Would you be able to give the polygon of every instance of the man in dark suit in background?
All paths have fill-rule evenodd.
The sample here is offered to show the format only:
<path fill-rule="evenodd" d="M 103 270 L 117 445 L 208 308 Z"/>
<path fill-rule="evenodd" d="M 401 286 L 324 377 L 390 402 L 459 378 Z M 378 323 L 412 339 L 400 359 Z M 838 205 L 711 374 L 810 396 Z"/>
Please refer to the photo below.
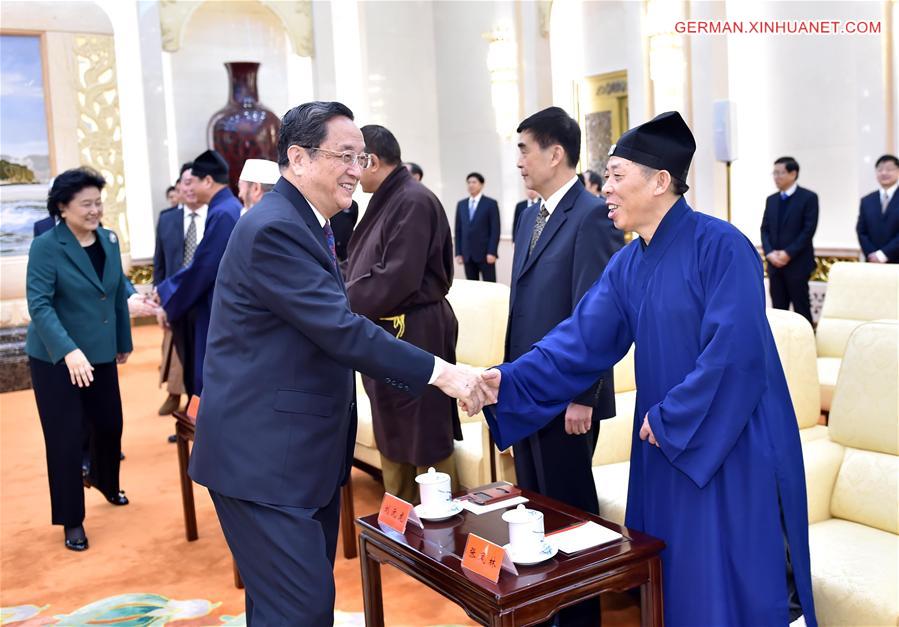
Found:
<path fill-rule="evenodd" d="M 196 197 L 197 202 L 208 206 L 205 218 L 199 213 L 185 212 L 183 263 L 182 267 L 155 287 L 167 320 L 174 323 L 175 341 L 184 370 L 185 385 L 188 395 L 200 395 L 203 387 L 203 366 L 214 288 L 220 262 L 231 233 L 240 215 L 242 205 L 228 186 L 228 164 L 220 154 L 208 149 L 194 160 L 190 169 L 189 185 Z M 188 180 L 185 176 L 182 180 L 182 190 Z"/>
<path fill-rule="evenodd" d="M 611 222 L 604 202 L 589 193 L 577 179 L 575 169 L 579 158 L 581 133 L 577 124 L 562 108 L 550 107 L 524 120 L 517 129 L 520 134 L 518 166 L 526 186 L 539 194 L 544 201 L 526 210 L 521 219 L 513 262 L 509 315 L 505 349 L 505 361 L 513 361 L 525 353 L 548 332 L 571 315 L 583 295 L 600 276 L 612 255 L 624 245 L 623 235 Z M 599 421 L 615 415 L 613 379 L 611 369 L 569 404 L 567 410 L 534 435 L 513 445 L 517 484 L 595 514 L 600 513 L 592 471 L 592 458 L 599 432 Z M 600 614 L 598 598 L 560 611 L 556 625 L 598 625 Z"/>
<path fill-rule="evenodd" d="M 35 222 L 33 226 L 33 237 L 37 237 L 53 228 L 56 224 L 56 220 L 53 216 L 49 216 Z"/>
<path fill-rule="evenodd" d="M 813 239 L 817 226 L 819 209 L 818 196 L 814 192 L 798 186 L 799 164 L 791 157 L 780 157 L 774 163 L 773 178 L 778 191 L 767 198 L 761 229 L 761 237 L 765 256 L 767 260 L 770 293 L 773 307 L 779 309 L 788 309 L 791 303 L 793 310 L 812 322 L 808 283 L 815 266 Z"/>
<path fill-rule="evenodd" d="M 595 196 L 600 197 L 602 196 L 603 179 L 600 174 L 593 170 L 587 170 L 583 173 L 584 177 L 584 185 L 588 192 Z"/>
<path fill-rule="evenodd" d="M 333 571 L 338 529 L 340 489 L 350 472 L 356 432 L 354 369 L 403 391 L 419 395 L 430 382 L 455 398 L 478 399 L 477 373 L 442 361 L 409 343 L 398 340 L 362 316 L 351 313 L 336 257 L 329 219 L 352 202 L 352 193 L 370 160 L 350 109 L 337 102 L 310 102 L 287 111 L 280 126 L 278 149 L 282 177 L 272 190 L 238 222 L 222 260 L 214 298 L 206 358 L 205 384 L 190 467 L 191 478 L 209 489 L 226 538 L 246 587 L 247 625 L 332 625 L 335 594 Z"/>
<path fill-rule="evenodd" d="M 197 245 L 202 239 L 207 212 L 207 207 L 197 201 L 193 186 L 191 170 L 193 163 L 189 162 L 181 166 L 178 184 L 179 194 L 183 202 L 176 206 L 162 211 L 159 216 L 156 231 L 156 242 L 153 261 L 153 284 L 156 288 L 164 281 L 172 276 L 191 263 L 193 252 L 185 255 L 185 237 L 191 223 L 195 222 L 193 236 Z M 173 331 L 169 325 L 161 324 L 164 332 L 162 344 L 162 360 L 160 370 L 160 383 L 165 382 L 168 396 L 158 411 L 159 415 L 170 415 L 180 407 L 181 396 L 186 394 L 185 375 L 181 360 L 175 347 Z M 176 332 L 181 342 L 181 335 L 193 335 L 187 331 L 178 327 Z M 169 437 L 170 442 L 176 442 L 174 435 Z M 190 214 L 196 214 L 197 218 L 190 218 Z"/>
<path fill-rule="evenodd" d="M 500 219 L 497 201 L 482 194 L 485 179 L 480 173 L 472 172 L 466 178 L 469 193 L 469 197 L 458 202 L 455 221 L 455 241 L 456 263 L 464 265 L 466 279 L 477 280 L 481 278 L 485 281 L 496 282 L 496 264 L 500 230 Z"/>
<path fill-rule="evenodd" d="M 876 173 L 880 189 L 869 194 L 861 199 L 858 222 L 856 228 L 860 246 L 867 261 L 873 263 L 899 263 L 899 202 L 896 193 L 899 182 L 899 160 L 896 156 L 887 154 L 880 157 L 876 163 Z"/>
<path fill-rule="evenodd" d="M 412 162 L 405 162 L 403 165 L 409 172 L 413 178 L 419 182 L 421 182 L 423 178 L 423 170 L 419 164 Z"/>
<path fill-rule="evenodd" d="M 537 192 L 531 189 L 526 189 L 526 198 L 516 204 L 513 216 L 512 235 L 513 244 L 515 243 L 516 233 L 520 223 L 521 217 L 525 210 L 529 208 L 536 203 L 541 202 Z"/>
<path fill-rule="evenodd" d="M 346 260 L 348 256 L 348 245 L 353 233 L 359 218 L 359 209 L 357 201 L 353 201 L 349 208 L 342 210 L 333 216 L 330 221 L 334 233 L 335 243 L 335 248 L 338 261 L 342 262 Z"/>

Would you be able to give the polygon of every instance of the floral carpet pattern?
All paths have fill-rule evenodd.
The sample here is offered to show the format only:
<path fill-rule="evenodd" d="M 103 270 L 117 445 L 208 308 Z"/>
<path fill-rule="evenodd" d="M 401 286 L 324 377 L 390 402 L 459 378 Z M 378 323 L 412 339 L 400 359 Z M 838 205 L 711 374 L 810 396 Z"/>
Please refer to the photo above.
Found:
<path fill-rule="evenodd" d="M 50 605 L 25 605 L 0 608 L 0 625 L 15 627 L 41 627 L 45 626 L 72 627 L 95 625 L 112 625 L 122 627 L 162 627 L 166 625 L 181 627 L 245 627 L 246 623 L 244 613 L 234 616 L 225 614 L 215 615 L 221 603 L 201 599 L 179 600 L 148 593 L 130 593 L 109 597 L 96 601 L 67 614 L 54 614 Z M 334 615 L 334 627 L 361 627 L 365 624 L 363 614 L 338 611 Z"/>

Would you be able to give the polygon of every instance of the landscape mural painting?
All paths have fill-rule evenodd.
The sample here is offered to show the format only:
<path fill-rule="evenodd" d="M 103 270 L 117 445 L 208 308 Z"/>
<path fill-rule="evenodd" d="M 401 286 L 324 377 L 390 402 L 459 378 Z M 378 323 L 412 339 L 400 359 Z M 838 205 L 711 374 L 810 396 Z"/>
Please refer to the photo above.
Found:
<path fill-rule="evenodd" d="M 42 60 L 41 37 L 36 35 L 4 35 L 0 36 L 0 151 L 0 256 L 27 255 L 32 238 L 34 221 L 47 217 L 46 197 L 51 174 L 49 152 L 49 134 L 46 112 Z"/>

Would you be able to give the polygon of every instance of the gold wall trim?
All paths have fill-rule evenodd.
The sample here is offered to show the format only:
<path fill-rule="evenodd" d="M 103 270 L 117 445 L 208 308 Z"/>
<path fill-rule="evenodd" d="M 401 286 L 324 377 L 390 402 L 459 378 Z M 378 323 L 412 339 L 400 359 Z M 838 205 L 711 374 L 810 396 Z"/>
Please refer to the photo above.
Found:
<path fill-rule="evenodd" d="M 130 281 L 135 285 L 148 285 L 153 283 L 153 265 L 151 262 L 150 264 L 132 265 L 127 274 Z"/>
<path fill-rule="evenodd" d="M 314 53 L 313 18 L 311 0 L 304 0 L 288 2 L 281 0 L 256 0 L 274 13 L 281 21 L 296 54 L 303 57 L 312 57 Z M 174 53 L 180 49 L 185 25 L 196 10 L 201 6 L 203 2 L 188 2 L 176 0 L 160 0 L 159 5 L 160 26 L 163 51 Z"/>
<path fill-rule="evenodd" d="M 829 277 L 829 272 L 832 266 L 838 262 L 860 262 L 860 250 L 856 249 L 825 249 L 816 250 L 815 259 L 816 266 L 809 279 L 811 281 L 827 282 Z M 768 277 L 767 265 L 767 261 L 764 257 L 763 251 L 760 247 L 756 247 L 764 265 L 764 276 Z"/>
<path fill-rule="evenodd" d="M 583 170 L 591 169 L 602 175 L 607 161 L 609 149 L 629 127 L 629 91 L 628 74 L 626 69 L 608 73 L 587 77 L 574 84 L 575 89 L 576 117 L 582 129 L 581 156 L 580 165 Z"/>
<path fill-rule="evenodd" d="M 76 35 L 74 51 L 75 61 L 73 68 L 78 112 L 77 140 L 81 164 L 96 168 L 106 178 L 103 224 L 119 234 L 121 253 L 130 253 L 130 238 L 125 207 L 126 194 L 122 146 L 121 139 L 122 135 L 117 87 L 114 45 L 113 37 L 105 35 Z"/>
<path fill-rule="evenodd" d="M 860 262 L 857 255 L 849 257 L 845 256 L 820 256 L 816 255 L 815 259 L 816 267 L 812 274 L 810 281 L 816 281 L 827 282 L 829 277 L 829 272 L 832 266 L 838 262 Z"/>

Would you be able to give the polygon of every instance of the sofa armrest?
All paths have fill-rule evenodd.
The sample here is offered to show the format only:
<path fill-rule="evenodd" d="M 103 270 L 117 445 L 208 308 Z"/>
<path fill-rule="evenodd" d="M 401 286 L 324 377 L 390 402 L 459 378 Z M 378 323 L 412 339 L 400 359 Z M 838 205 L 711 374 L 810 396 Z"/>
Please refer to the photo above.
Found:
<path fill-rule="evenodd" d="M 806 481 L 808 506 L 809 524 L 820 522 L 831 518 L 831 502 L 834 485 L 842 463 L 845 447 L 831 441 L 828 437 L 802 443 Z"/>

